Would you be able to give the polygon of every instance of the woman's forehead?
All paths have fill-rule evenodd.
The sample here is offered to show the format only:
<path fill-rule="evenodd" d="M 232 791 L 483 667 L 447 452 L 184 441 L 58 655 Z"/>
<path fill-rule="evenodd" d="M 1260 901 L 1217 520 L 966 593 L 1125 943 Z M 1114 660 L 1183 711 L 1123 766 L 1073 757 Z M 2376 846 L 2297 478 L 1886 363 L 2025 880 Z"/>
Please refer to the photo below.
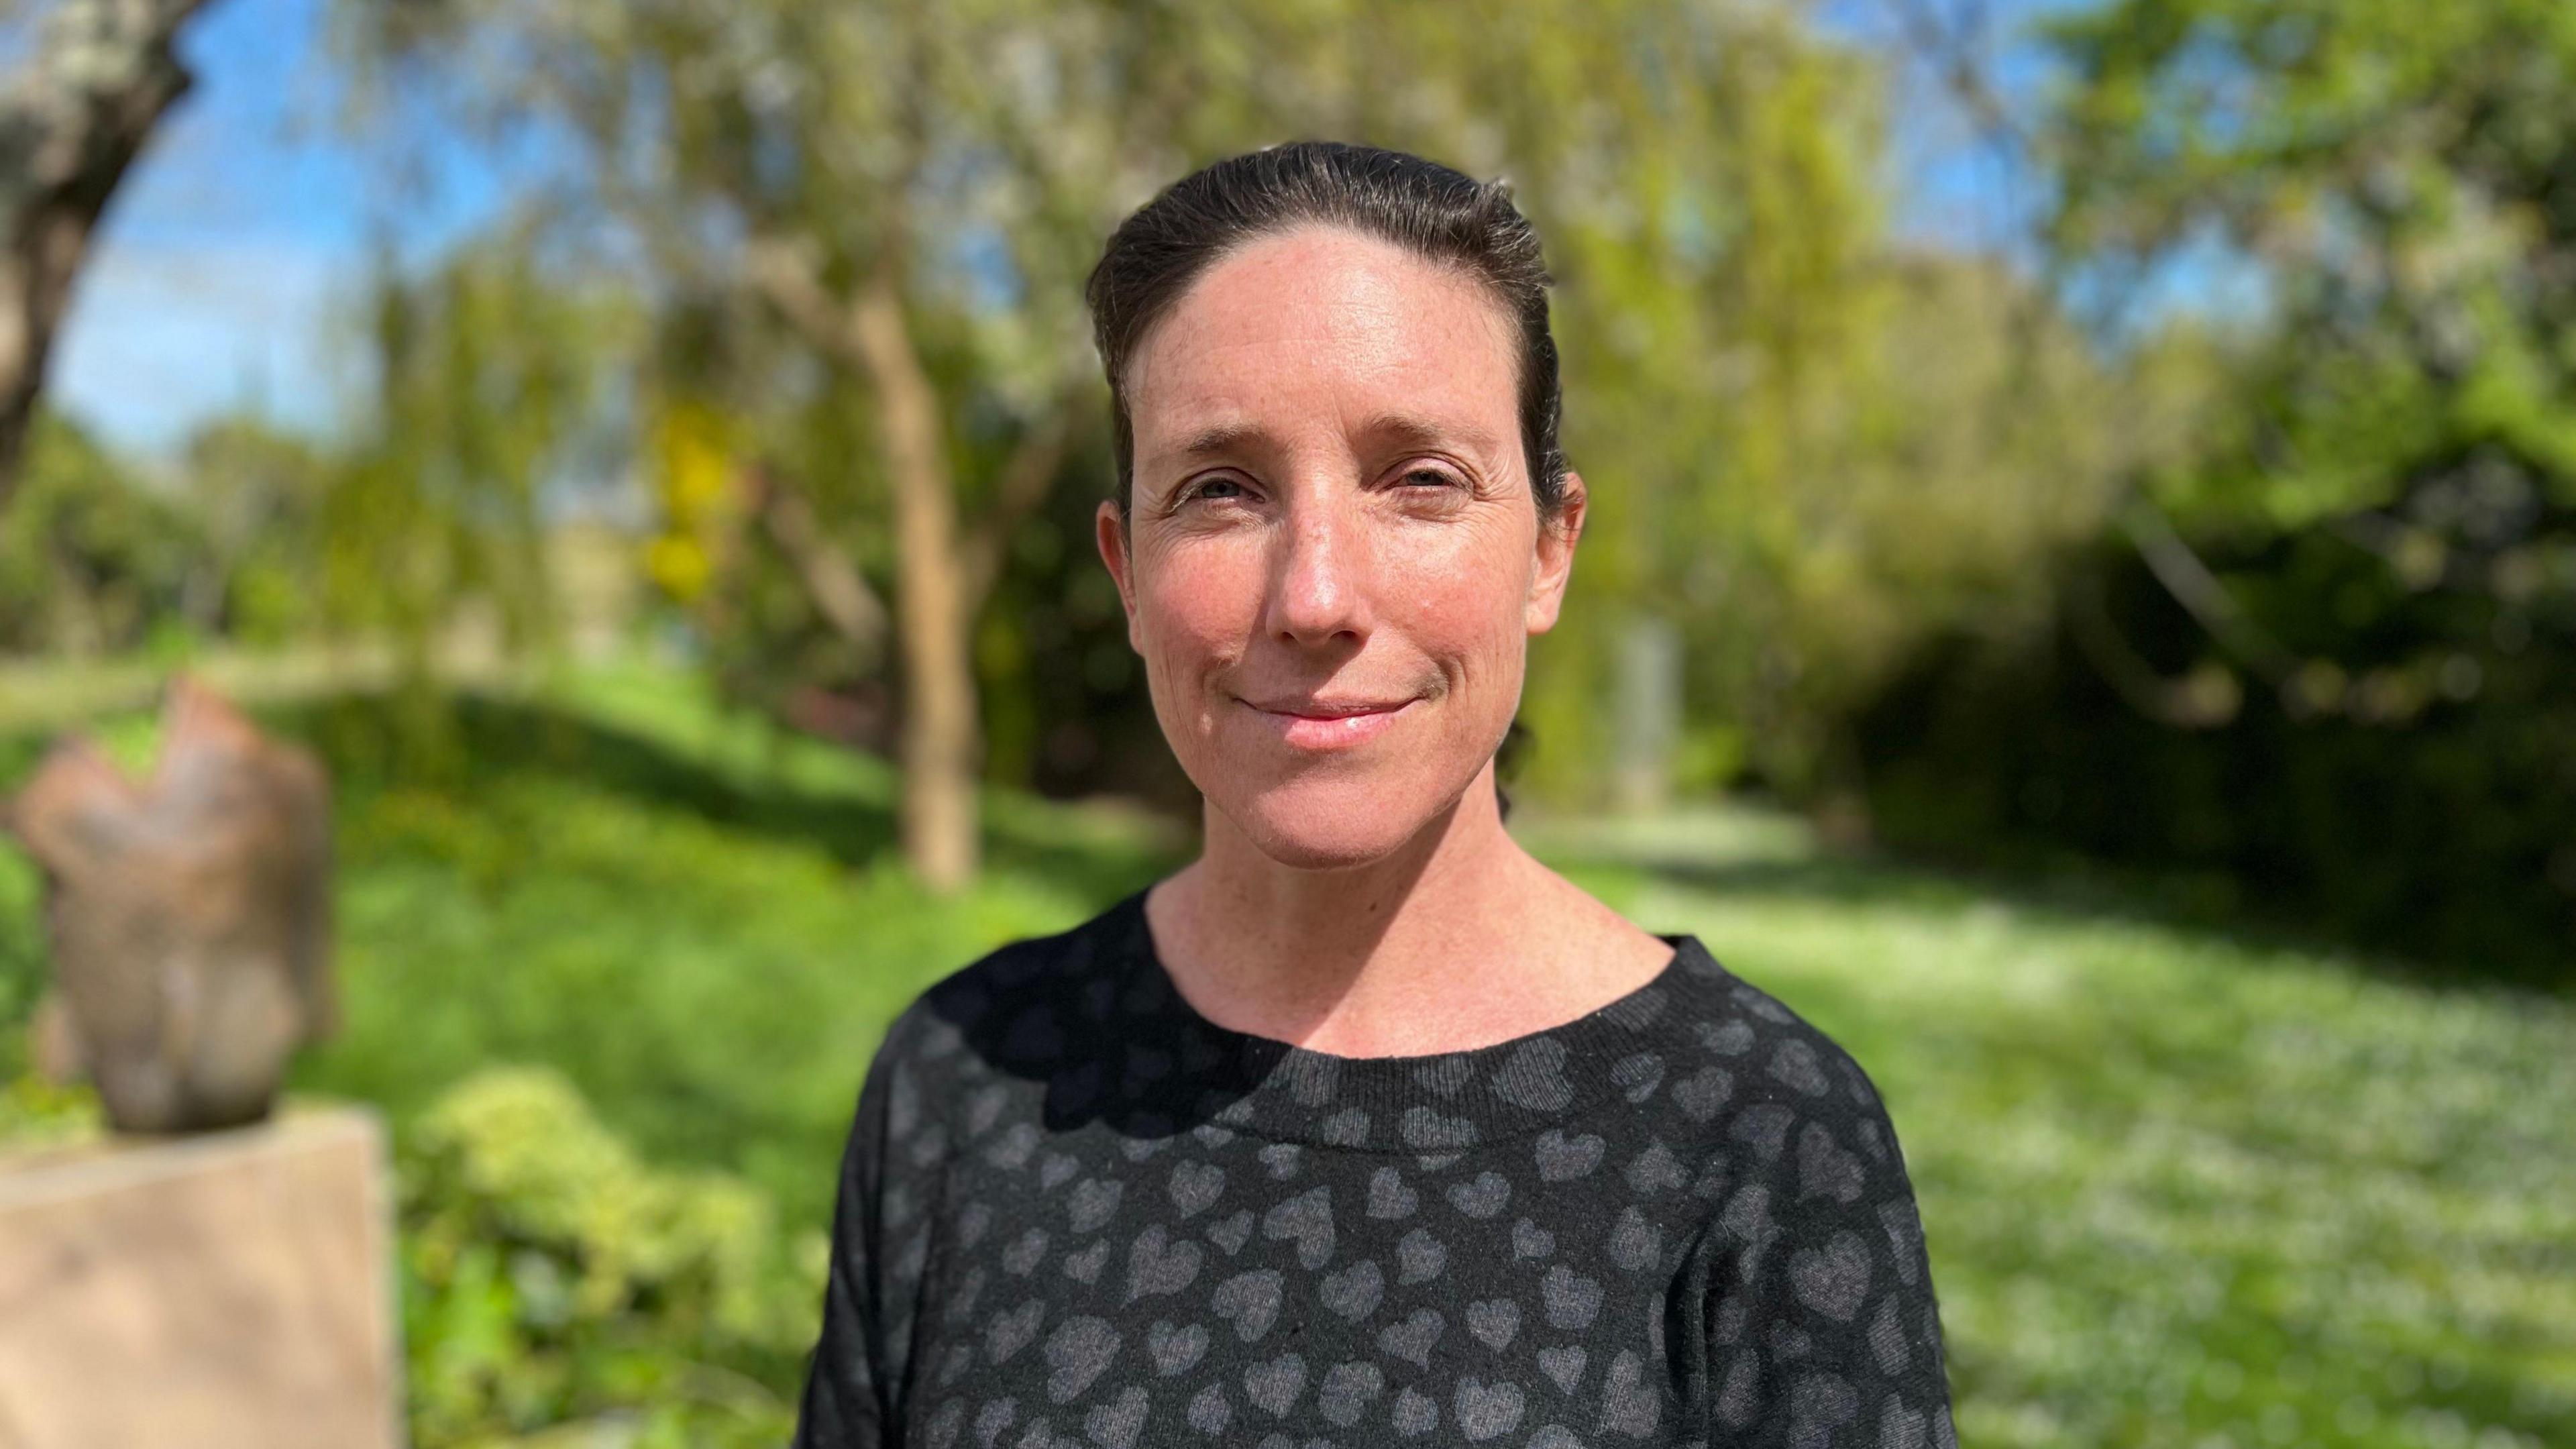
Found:
<path fill-rule="evenodd" d="M 1212 442 L 1254 431 L 1277 433 L 1286 423 L 1467 435 L 1508 435 L 1517 412 L 1514 329 L 1499 302 L 1478 279 L 1379 239 L 1340 228 L 1309 227 L 1248 243 L 1211 265 L 1150 330 L 1131 361 L 1126 393 L 1142 464 L 1160 455 L 1204 453 Z"/>

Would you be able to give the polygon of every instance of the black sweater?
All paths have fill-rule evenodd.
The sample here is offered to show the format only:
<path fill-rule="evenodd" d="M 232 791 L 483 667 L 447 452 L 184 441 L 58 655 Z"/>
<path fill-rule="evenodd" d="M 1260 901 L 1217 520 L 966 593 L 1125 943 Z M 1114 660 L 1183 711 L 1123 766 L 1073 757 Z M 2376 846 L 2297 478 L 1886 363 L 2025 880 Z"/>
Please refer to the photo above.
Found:
<path fill-rule="evenodd" d="M 1954 1449 L 1940 1329 L 1915 1200 L 1892 1127 L 1869 1078 L 1833 1041 L 1682 935 L 1659 977 L 1584 1018 L 1489 1047 L 1417 1057 L 1344 1058 L 1222 1028 L 1189 1006 L 1154 953 L 1140 891 L 1072 931 L 1004 946 L 931 987 L 893 1023 L 867 1074 L 844 1160 L 821 1332 L 801 1408 L 798 1449 L 1387 1445 L 1760 1445 Z"/>

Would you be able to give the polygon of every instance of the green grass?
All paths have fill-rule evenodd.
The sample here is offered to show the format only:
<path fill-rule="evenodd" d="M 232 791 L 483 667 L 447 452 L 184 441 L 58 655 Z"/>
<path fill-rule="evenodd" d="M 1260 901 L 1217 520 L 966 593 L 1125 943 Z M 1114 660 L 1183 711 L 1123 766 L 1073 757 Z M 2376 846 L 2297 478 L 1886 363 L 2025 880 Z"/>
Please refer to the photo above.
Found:
<path fill-rule="evenodd" d="M 608 1122 L 647 1152 L 740 1171 L 776 1195 L 792 1226 L 827 1223 L 835 1160 L 867 1061 L 891 1017 L 931 982 L 1002 942 L 1067 925 L 1168 867 L 1171 846 L 1117 820 L 1005 797 L 988 809 L 988 867 L 977 887 L 945 905 L 931 903 L 896 862 L 893 778 L 883 764 L 715 711 L 688 681 L 640 673 L 591 674 L 546 706 L 484 704 L 463 719 L 468 772 L 438 785 L 394 785 L 350 802 L 341 905 L 348 1030 L 302 1065 L 296 1084 L 414 1110 L 466 1071 L 492 1062 L 543 1062 L 564 1068 Z"/>
<path fill-rule="evenodd" d="M 1729 967 L 1813 1017 L 1869 1068 L 1890 1103 L 1921 1198 L 1949 1342 L 1962 1441 L 1975 1446 L 2576 1445 L 2576 1006 L 2489 988 L 2444 990 L 2347 955 L 2165 922 L 2110 898 L 2015 888 L 1821 854 L 1794 823 L 1734 810 L 1642 827 L 1515 822 L 1534 848 L 1652 930 L 1696 932 Z M 888 864 L 893 783 L 883 767 L 722 714 L 683 680 L 632 670 L 588 675 L 541 698 L 484 701 L 458 714 L 442 767 L 395 766 L 393 716 L 361 701 L 277 718 L 328 751 L 341 785 L 339 933 L 347 1029 L 299 1064 L 296 1086 L 382 1102 L 398 1127 L 465 1072 L 504 1061 L 557 1065 L 651 1158 L 738 1170 L 776 1196 L 791 1228 L 821 1224 L 857 1084 L 886 1021 L 923 986 L 1005 939 L 1065 927 L 1178 863 L 1177 844 L 1117 817 L 1005 797 L 989 805 L 991 870 L 963 899 L 935 905 Z M 0 872 L 0 1024 L 23 1016 L 39 951 L 33 875 L 13 857 Z M 0 756 L 11 777 L 33 756 L 23 745 Z"/>
<path fill-rule="evenodd" d="M 2438 991 L 2382 966 L 2295 947 L 2239 942 L 2105 906 L 1818 855 L 1791 829 L 1734 816 L 1686 827 L 1564 832 L 1558 849 L 1594 863 L 1586 882 L 1652 929 L 1696 932 L 1726 964 L 1813 1018 L 1864 1063 L 1888 1100 L 1922 1204 L 1949 1344 L 1962 1443 L 1978 1445 L 2576 1445 L 2576 1008 L 2488 987 Z"/>

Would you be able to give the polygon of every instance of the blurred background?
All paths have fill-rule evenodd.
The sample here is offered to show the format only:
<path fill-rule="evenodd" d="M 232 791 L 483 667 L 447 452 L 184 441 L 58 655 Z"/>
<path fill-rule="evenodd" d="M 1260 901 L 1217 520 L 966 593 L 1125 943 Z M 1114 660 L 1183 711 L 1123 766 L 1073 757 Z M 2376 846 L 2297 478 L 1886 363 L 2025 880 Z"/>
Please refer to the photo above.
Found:
<path fill-rule="evenodd" d="M 815 1328 L 836 1154 L 881 1028 L 920 989 L 1006 939 L 1063 929 L 1190 858 L 1198 804 L 1161 741 L 1089 523 L 1115 476 L 1079 285 L 1116 219 L 1198 163 L 1302 135 L 1376 141 L 1508 179 L 1550 246 L 1571 456 L 1596 499 L 1561 627 L 1538 641 L 1507 777 L 1515 833 L 1650 930 L 1687 932 L 1836 1035 L 1880 1083 L 1922 1199 L 1963 1443 L 1999 1446 L 2576 1445 L 2576 9 L 2559 0 L 1516 0 L 1516 4 L 1092 0 L 10 0 L 0 43 L 0 787 L 75 729 L 142 769 L 172 674 L 205 678 L 329 770 L 339 1030 L 295 1059 L 289 1092 L 373 1104 L 393 1129 L 407 1428 L 417 1446 L 780 1444 Z M 0 1140 L 98 1132 L 96 1101 L 38 1076 L 27 1028 L 50 973 L 42 871 L 0 849 Z"/>

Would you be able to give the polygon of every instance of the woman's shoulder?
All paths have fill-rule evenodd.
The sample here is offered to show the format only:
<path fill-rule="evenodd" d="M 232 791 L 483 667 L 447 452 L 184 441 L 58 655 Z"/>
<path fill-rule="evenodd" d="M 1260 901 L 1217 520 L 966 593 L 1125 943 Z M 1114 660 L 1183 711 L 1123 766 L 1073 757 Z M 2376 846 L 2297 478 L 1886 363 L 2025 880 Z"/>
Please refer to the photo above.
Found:
<path fill-rule="evenodd" d="M 1699 1066 L 1674 1084 L 1687 1112 L 1694 1093 L 1727 1109 L 1706 1113 L 1707 1124 L 1767 1159 L 1779 1153 L 1802 1121 L 1824 1121 L 1852 1134 L 1874 1158 L 1895 1151 L 1893 1129 L 1877 1081 L 1850 1049 L 1824 1026 L 1716 956 L 1695 936 L 1683 935 L 1678 950 L 1679 979 L 1688 983 L 1677 1035 L 1691 1042 Z"/>
<path fill-rule="evenodd" d="M 1140 891 L 1061 931 L 1010 939 L 941 977 L 917 994 L 889 1025 L 877 1055 L 900 1062 L 948 1059 L 971 1047 L 971 1055 L 996 1064 L 1052 1062 L 1063 1057 L 1084 1019 L 1105 1016 L 1113 1003 L 1125 950 L 1123 940 Z"/>

